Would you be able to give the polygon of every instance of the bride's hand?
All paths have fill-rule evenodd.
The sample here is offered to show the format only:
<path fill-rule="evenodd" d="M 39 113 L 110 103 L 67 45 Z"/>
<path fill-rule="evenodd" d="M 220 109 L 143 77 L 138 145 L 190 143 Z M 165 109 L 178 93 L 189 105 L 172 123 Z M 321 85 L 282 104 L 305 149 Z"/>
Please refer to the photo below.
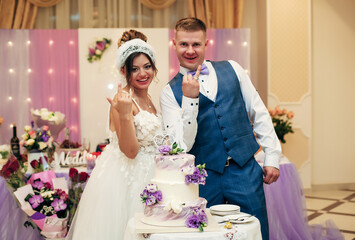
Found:
<path fill-rule="evenodd" d="M 117 110 L 119 112 L 120 118 L 130 118 L 132 114 L 132 93 L 131 89 L 129 93 L 125 91 L 121 88 L 121 83 L 119 83 L 117 93 L 114 98 L 113 100 L 109 98 L 107 98 L 107 99 L 113 108 Z"/>

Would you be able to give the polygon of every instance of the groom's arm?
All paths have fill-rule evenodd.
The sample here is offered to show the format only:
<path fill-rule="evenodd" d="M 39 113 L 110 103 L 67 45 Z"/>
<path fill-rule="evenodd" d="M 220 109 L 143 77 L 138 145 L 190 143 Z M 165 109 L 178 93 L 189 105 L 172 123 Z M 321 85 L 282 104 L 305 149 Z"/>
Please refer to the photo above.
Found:
<path fill-rule="evenodd" d="M 198 106 L 199 98 L 188 98 L 184 96 L 182 98 L 182 103 L 181 108 L 176 100 L 171 88 L 168 83 L 163 90 L 161 94 L 160 101 L 164 125 L 165 130 L 170 134 L 172 134 L 180 148 L 182 148 L 186 151 L 189 151 L 192 147 L 194 143 L 197 131 L 197 124 Z"/>

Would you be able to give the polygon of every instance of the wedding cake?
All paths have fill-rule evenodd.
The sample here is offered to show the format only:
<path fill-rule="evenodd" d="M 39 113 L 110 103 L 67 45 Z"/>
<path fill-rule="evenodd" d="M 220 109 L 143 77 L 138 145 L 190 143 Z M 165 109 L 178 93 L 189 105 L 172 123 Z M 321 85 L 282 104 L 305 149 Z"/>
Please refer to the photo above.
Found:
<path fill-rule="evenodd" d="M 205 213 L 207 201 L 203 198 L 199 197 L 199 184 L 205 184 L 207 173 L 202 164 L 195 167 L 195 158 L 192 154 L 180 153 L 183 150 L 178 148 L 175 143 L 172 147 L 164 145 L 159 147 L 160 154 L 154 157 L 156 166 L 155 175 L 151 182 L 143 191 L 140 195 L 144 204 L 144 213 L 145 217 L 142 221 L 148 224 L 168 226 L 183 226 L 200 228 L 207 224 L 207 217 Z"/>

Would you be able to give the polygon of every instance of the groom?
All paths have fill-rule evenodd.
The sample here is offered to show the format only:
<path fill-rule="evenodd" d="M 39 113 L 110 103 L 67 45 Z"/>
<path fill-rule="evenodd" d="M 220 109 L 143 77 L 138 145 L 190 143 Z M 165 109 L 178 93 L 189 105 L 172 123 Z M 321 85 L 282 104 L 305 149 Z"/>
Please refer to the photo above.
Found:
<path fill-rule="evenodd" d="M 210 62 L 204 60 L 205 53 L 208 42 L 206 38 L 206 26 L 201 20 L 194 18 L 183 18 L 176 23 L 175 32 L 174 46 L 180 65 L 180 71 L 163 90 L 160 100 L 165 127 L 167 131 L 175 135 L 176 141 L 183 149 L 196 156 L 196 165 L 205 163 L 208 174 L 206 185 L 200 187 L 200 196 L 208 199 L 208 206 L 227 203 L 239 205 L 242 211 L 255 215 L 260 220 L 263 239 L 269 239 L 267 214 L 263 186 L 263 182 L 270 184 L 276 181 L 279 177 L 278 162 L 281 152 L 281 147 L 276 135 L 268 112 L 246 73 L 239 64 L 233 61 Z M 254 160 L 254 155 L 259 148 L 259 143 L 265 151 L 265 159 L 263 168 Z M 254 131 L 258 140 L 258 143 L 254 136 Z M 193 72 L 198 69 L 196 74 Z"/>

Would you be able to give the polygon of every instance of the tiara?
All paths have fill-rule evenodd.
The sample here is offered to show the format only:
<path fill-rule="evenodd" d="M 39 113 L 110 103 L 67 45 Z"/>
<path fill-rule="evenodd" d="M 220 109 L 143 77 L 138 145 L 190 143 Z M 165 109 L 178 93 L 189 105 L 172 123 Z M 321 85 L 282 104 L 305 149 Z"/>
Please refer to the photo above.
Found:
<path fill-rule="evenodd" d="M 139 52 L 147 54 L 155 64 L 155 53 L 153 49 L 149 44 L 142 40 L 138 38 L 134 39 L 133 39 L 126 42 L 118 48 L 117 53 L 116 66 L 117 68 L 121 68 L 124 66 L 125 62 L 130 55 L 135 52 Z"/>

